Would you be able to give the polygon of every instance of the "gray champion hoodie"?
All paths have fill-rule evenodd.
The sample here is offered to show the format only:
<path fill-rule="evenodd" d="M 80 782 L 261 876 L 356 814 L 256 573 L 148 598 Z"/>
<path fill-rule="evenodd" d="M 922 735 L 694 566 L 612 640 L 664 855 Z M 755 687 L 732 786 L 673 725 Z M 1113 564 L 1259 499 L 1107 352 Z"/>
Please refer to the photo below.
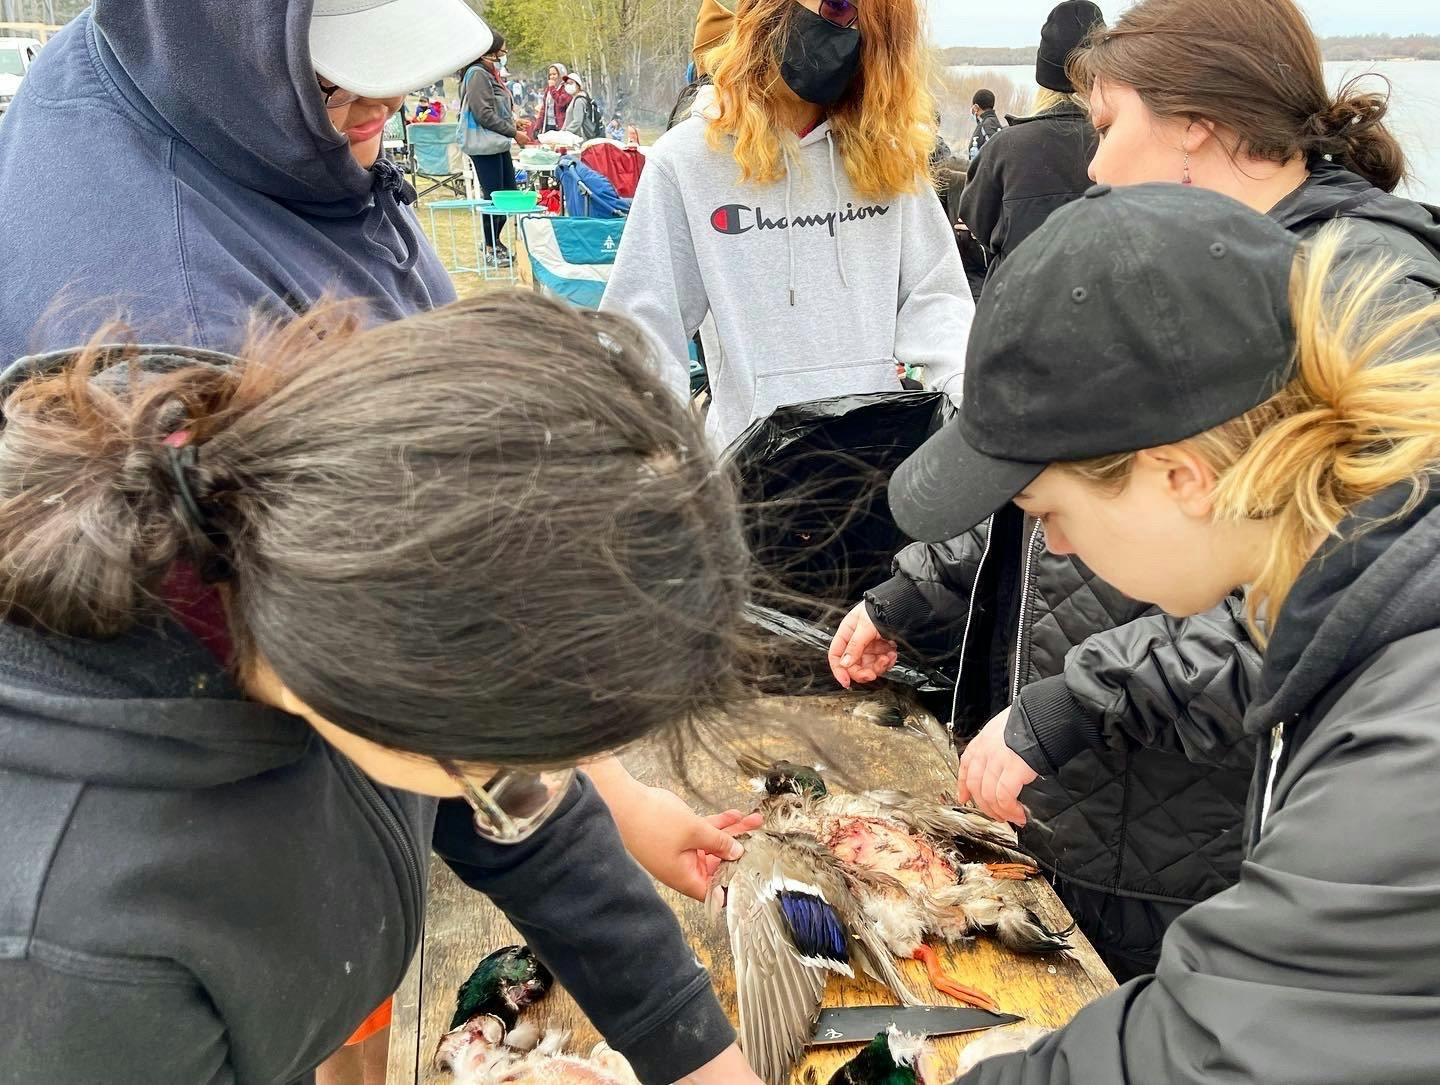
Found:
<path fill-rule="evenodd" d="M 713 398 L 706 428 L 714 447 L 724 448 L 752 422 L 783 406 L 831 396 L 896 390 L 896 362 L 924 366 L 926 387 L 959 393 L 973 306 L 952 232 L 931 189 L 883 199 L 862 198 L 847 177 L 827 121 L 803 137 L 783 183 L 743 183 L 730 151 L 711 149 L 705 136 L 714 102 L 714 88 L 704 88 L 691 118 L 665 135 L 651 150 L 601 308 L 627 315 L 642 327 L 667 362 L 666 381 L 681 397 L 688 395 L 688 343 L 701 326 Z"/>

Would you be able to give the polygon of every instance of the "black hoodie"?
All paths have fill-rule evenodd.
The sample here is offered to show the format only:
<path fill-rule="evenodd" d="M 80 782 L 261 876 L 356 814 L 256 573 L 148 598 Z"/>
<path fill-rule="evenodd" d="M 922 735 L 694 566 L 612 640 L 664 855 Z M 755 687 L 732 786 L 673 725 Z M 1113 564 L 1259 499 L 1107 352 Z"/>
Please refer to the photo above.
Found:
<path fill-rule="evenodd" d="M 1228 1081 L 1314 1085 L 1368 1081 L 1397 1085 L 1432 1085 L 1440 1076 L 1440 796 L 1440 495 L 1434 489 L 1413 509 L 1363 531 L 1356 528 L 1400 511 L 1409 490 L 1402 486 L 1375 497 L 1307 566 L 1279 613 L 1258 694 L 1244 725 L 1262 744 L 1250 805 L 1247 854 L 1238 885 L 1192 908 L 1169 929 L 1156 975 L 1136 980 L 1081 1011 L 1072 1022 L 1025 1053 L 989 1059 L 961 1080 L 968 1085 L 1152 1082 L 1182 1085 Z"/>
<path fill-rule="evenodd" d="M 467 808 L 376 786 L 297 718 L 242 698 L 210 652 L 186 630 L 167 620 L 103 641 L 59 637 L 0 622 L 0 1011 L 0 1082 L 33 1085 L 103 1082 L 119 1085 L 277 1084 L 304 1080 L 398 986 L 421 936 L 428 854 L 432 846 L 467 884 L 491 896 L 645 1082 L 672 1082 L 733 1043 L 733 1033 L 673 916 L 625 851 L 598 795 L 583 777 L 553 820 L 521 846 L 487 845 L 474 834 Z"/>

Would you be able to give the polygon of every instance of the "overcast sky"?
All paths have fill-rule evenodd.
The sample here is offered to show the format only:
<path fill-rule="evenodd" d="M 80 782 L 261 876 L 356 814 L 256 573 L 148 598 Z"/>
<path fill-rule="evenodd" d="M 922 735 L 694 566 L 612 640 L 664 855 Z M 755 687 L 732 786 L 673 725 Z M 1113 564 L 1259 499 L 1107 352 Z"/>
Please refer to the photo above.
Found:
<path fill-rule="evenodd" d="M 1056 0 L 928 0 L 934 36 L 940 45 L 1024 46 L 1038 44 L 1039 28 Z M 1412 33 L 1440 34 L 1440 3 L 1435 0 L 1382 0 L 1374 4 L 1361 4 L 1351 0 L 1302 0 L 1301 4 L 1320 35 L 1375 33 L 1407 34 Z M 1096 0 L 1109 17 L 1115 15 L 1114 0 Z M 1130 0 L 1121 0 L 1122 9 Z"/>

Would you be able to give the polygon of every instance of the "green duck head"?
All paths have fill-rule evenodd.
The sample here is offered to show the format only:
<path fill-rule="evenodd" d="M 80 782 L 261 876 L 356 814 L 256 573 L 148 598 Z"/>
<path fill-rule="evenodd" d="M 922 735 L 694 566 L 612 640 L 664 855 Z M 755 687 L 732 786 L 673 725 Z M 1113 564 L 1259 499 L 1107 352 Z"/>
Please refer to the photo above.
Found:
<path fill-rule="evenodd" d="M 807 794 L 816 799 L 824 798 L 828 792 L 826 785 L 817 768 L 782 760 L 773 763 L 764 779 L 765 790 L 769 795 L 776 796 L 791 794 L 803 795 Z"/>
<path fill-rule="evenodd" d="M 901 1032 L 893 1026 L 880 1033 L 853 1059 L 840 1068 L 830 1079 L 829 1085 L 930 1085 L 934 1079 L 927 1065 L 928 1057 L 923 1038 Z"/>
<path fill-rule="evenodd" d="M 458 990 L 456 1012 L 449 1027 L 453 1030 L 480 1015 L 490 1015 L 503 1022 L 507 1030 L 514 1027 L 521 1009 L 538 1001 L 546 994 L 553 983 L 553 976 L 527 946 L 506 946 L 485 957 Z"/>

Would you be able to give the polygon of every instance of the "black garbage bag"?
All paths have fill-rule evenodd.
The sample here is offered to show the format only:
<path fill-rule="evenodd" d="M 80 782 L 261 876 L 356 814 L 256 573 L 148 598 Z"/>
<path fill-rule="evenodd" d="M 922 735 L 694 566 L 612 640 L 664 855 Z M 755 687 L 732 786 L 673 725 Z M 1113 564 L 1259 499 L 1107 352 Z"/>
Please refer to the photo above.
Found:
<path fill-rule="evenodd" d="M 889 578 L 893 555 L 910 541 L 896 525 L 889 510 L 886 488 L 891 472 L 937 428 L 947 407 L 942 393 L 899 391 L 837 397 L 777 409 L 770 417 L 753 423 L 726 452 L 739 477 L 752 551 L 767 577 L 750 617 L 760 626 L 816 652 L 816 662 L 789 675 L 786 692 L 835 692 L 823 654 L 840 619 L 868 589 Z M 949 681 L 912 660 L 904 660 L 891 678 L 917 688 L 943 688 Z"/>

